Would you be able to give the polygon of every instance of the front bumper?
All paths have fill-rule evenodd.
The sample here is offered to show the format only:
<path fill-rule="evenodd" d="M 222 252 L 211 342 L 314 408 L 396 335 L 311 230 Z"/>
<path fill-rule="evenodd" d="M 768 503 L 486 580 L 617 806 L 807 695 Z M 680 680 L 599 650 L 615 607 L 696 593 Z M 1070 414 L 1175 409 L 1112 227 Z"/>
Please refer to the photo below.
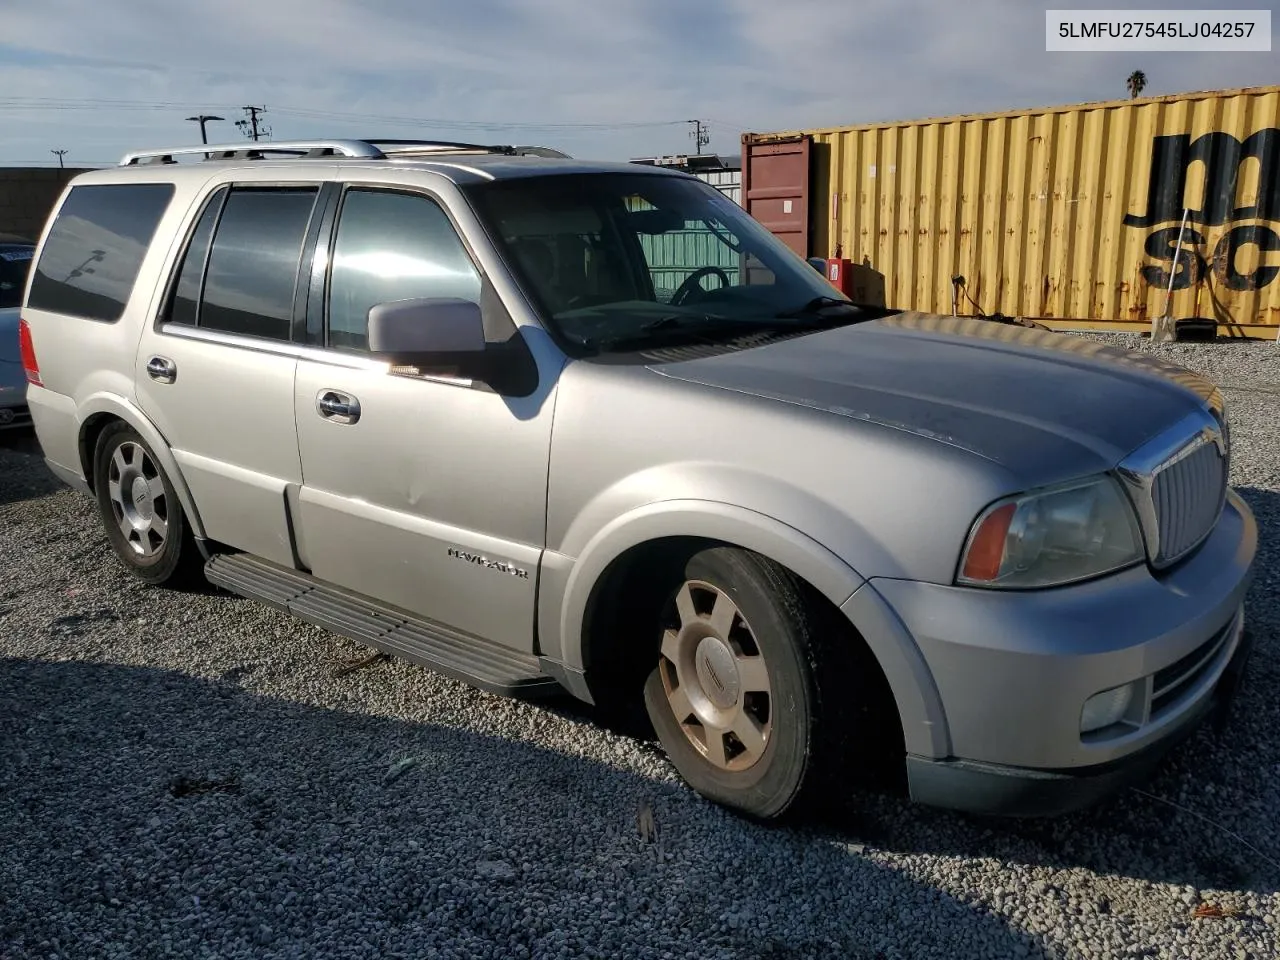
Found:
<path fill-rule="evenodd" d="M 33 428 L 33 422 L 31 414 L 26 404 L 9 406 L 0 404 L 0 431 Z"/>
<path fill-rule="evenodd" d="M 32 427 L 32 418 L 26 402 L 27 382 L 20 364 L 0 359 L 0 430 Z"/>
<path fill-rule="evenodd" d="M 1171 750 L 1189 738 L 1206 719 L 1224 720 L 1239 686 L 1252 646 L 1252 636 L 1245 631 L 1224 669 L 1214 683 L 1210 694 L 1195 701 L 1159 740 L 1117 760 L 1093 766 L 1062 770 L 1029 769 L 962 760 L 936 760 L 910 755 L 907 760 L 908 788 L 914 802 L 966 812 L 1010 817 L 1038 817 L 1057 816 L 1090 806 L 1130 786 L 1145 781 Z"/>
<path fill-rule="evenodd" d="M 1047 811 L 1056 805 L 1052 797 L 1062 791 L 1090 801 L 1130 776 L 1141 776 L 1179 737 L 1187 735 L 1234 683 L 1228 680 L 1243 661 L 1242 604 L 1252 578 L 1258 527 L 1247 505 L 1232 491 L 1216 529 L 1192 557 L 1159 575 L 1142 566 L 1084 584 L 1039 591 L 1002 592 L 893 580 L 870 581 L 915 641 L 933 681 L 945 731 L 932 751 L 909 750 L 908 768 L 913 797 L 953 808 L 1031 812 L 1041 800 Z M 1130 682 L 1142 689 L 1141 708 L 1113 727 L 1089 735 L 1080 732 L 1083 703 L 1098 693 Z"/>

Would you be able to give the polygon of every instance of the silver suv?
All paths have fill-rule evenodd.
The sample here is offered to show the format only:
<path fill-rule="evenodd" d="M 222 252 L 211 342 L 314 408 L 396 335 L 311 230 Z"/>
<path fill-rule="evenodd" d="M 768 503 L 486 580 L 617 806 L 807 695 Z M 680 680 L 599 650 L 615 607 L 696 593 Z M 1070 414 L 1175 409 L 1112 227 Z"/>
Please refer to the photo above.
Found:
<path fill-rule="evenodd" d="M 895 771 L 917 801 L 974 811 L 1044 815 L 1088 804 L 1147 771 L 1163 752 L 1231 698 L 1249 648 L 1241 611 L 1255 556 L 1257 524 L 1228 484 L 1229 432 L 1221 394 L 1209 381 L 1153 357 L 1015 325 L 864 308 L 853 303 L 735 204 L 698 179 L 656 167 L 576 161 L 550 151 L 416 142 L 320 141 L 156 150 L 74 179 L 45 227 L 24 303 L 20 343 L 36 430 L 51 470 L 95 498 L 110 543 L 125 566 L 152 585 L 196 575 L 349 637 L 504 695 L 571 694 L 620 717 L 646 714 L 676 769 L 702 795 L 762 820 L 776 818 Z"/>

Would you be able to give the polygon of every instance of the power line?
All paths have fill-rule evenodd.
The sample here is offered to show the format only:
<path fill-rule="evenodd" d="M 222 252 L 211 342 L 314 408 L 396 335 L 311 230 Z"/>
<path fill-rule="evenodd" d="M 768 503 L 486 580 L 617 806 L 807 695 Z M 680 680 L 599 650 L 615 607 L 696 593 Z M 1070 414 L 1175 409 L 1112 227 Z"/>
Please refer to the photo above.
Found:
<path fill-rule="evenodd" d="M 56 161 L 43 159 L 33 160 L 9 159 L 0 159 L 0 168 L 27 167 L 52 167 Z M 115 166 L 119 160 L 78 160 L 72 159 L 73 166 L 86 167 L 104 167 Z"/>
<path fill-rule="evenodd" d="M 275 108 L 274 113 L 310 119 L 346 120 L 407 125 L 424 125 L 482 130 L 524 130 L 549 132 L 573 130 L 611 130 L 651 128 L 676 126 L 686 122 L 677 120 L 655 121 L 581 121 L 569 122 L 491 121 L 432 118 L 314 110 L 303 108 Z"/>
<path fill-rule="evenodd" d="M 195 106 L 207 106 L 207 104 L 155 101 L 110 100 L 87 98 L 65 98 L 19 97 L 8 96 L 0 98 L 0 105 L 23 108 L 99 110 L 108 107 L 116 109 L 155 109 L 188 108 Z"/>
<path fill-rule="evenodd" d="M 301 107 L 274 107 L 271 113 L 308 119 L 341 120 L 412 125 L 428 125 L 483 130 L 530 130 L 534 131 L 581 130 L 612 130 L 654 128 L 681 125 L 686 120 L 621 121 L 501 121 L 403 116 L 323 110 Z M 197 104 L 186 102 L 115 100 L 91 98 L 0 97 L 0 110 L 21 110 L 25 109 L 101 111 L 107 109 L 143 112 L 210 107 L 209 103 Z"/>

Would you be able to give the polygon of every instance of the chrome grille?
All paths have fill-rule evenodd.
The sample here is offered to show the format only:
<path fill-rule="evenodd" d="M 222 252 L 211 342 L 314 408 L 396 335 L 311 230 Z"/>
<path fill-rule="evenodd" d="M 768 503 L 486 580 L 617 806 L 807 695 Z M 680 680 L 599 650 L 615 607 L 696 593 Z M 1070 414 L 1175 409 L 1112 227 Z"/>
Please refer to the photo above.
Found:
<path fill-rule="evenodd" d="M 1167 567 L 1189 554 L 1209 535 L 1223 510 L 1228 489 L 1229 451 L 1225 422 L 1214 409 L 1207 407 L 1194 411 L 1133 451 L 1118 465 L 1118 475 L 1128 489 L 1139 519 L 1149 561 L 1156 568 Z"/>
<path fill-rule="evenodd" d="M 28 408 L 24 406 L 0 408 L 0 429 L 27 427 L 32 426 L 32 418 Z"/>
<path fill-rule="evenodd" d="M 1159 532 L 1158 549 L 1155 560 L 1158 565 L 1169 564 L 1184 556 L 1203 540 L 1215 524 L 1222 508 L 1227 486 L 1227 465 L 1216 444 L 1201 438 L 1190 452 L 1181 453 L 1156 472 L 1152 481 L 1151 494 Z"/>

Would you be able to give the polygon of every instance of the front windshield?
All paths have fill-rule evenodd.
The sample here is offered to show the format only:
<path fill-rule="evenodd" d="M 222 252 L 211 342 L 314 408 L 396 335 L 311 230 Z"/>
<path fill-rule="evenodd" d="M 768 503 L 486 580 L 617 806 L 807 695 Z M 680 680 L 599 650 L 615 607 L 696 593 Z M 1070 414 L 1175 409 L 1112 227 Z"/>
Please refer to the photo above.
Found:
<path fill-rule="evenodd" d="M 555 332 L 577 345 L 599 349 L 635 349 L 687 335 L 700 340 L 722 340 L 758 329 L 800 326 L 822 313 L 825 323 L 850 322 L 859 313 L 814 268 L 779 241 L 732 200 L 697 179 L 636 172 L 544 176 L 495 181 L 468 189 L 472 201 L 519 279 Z"/>

